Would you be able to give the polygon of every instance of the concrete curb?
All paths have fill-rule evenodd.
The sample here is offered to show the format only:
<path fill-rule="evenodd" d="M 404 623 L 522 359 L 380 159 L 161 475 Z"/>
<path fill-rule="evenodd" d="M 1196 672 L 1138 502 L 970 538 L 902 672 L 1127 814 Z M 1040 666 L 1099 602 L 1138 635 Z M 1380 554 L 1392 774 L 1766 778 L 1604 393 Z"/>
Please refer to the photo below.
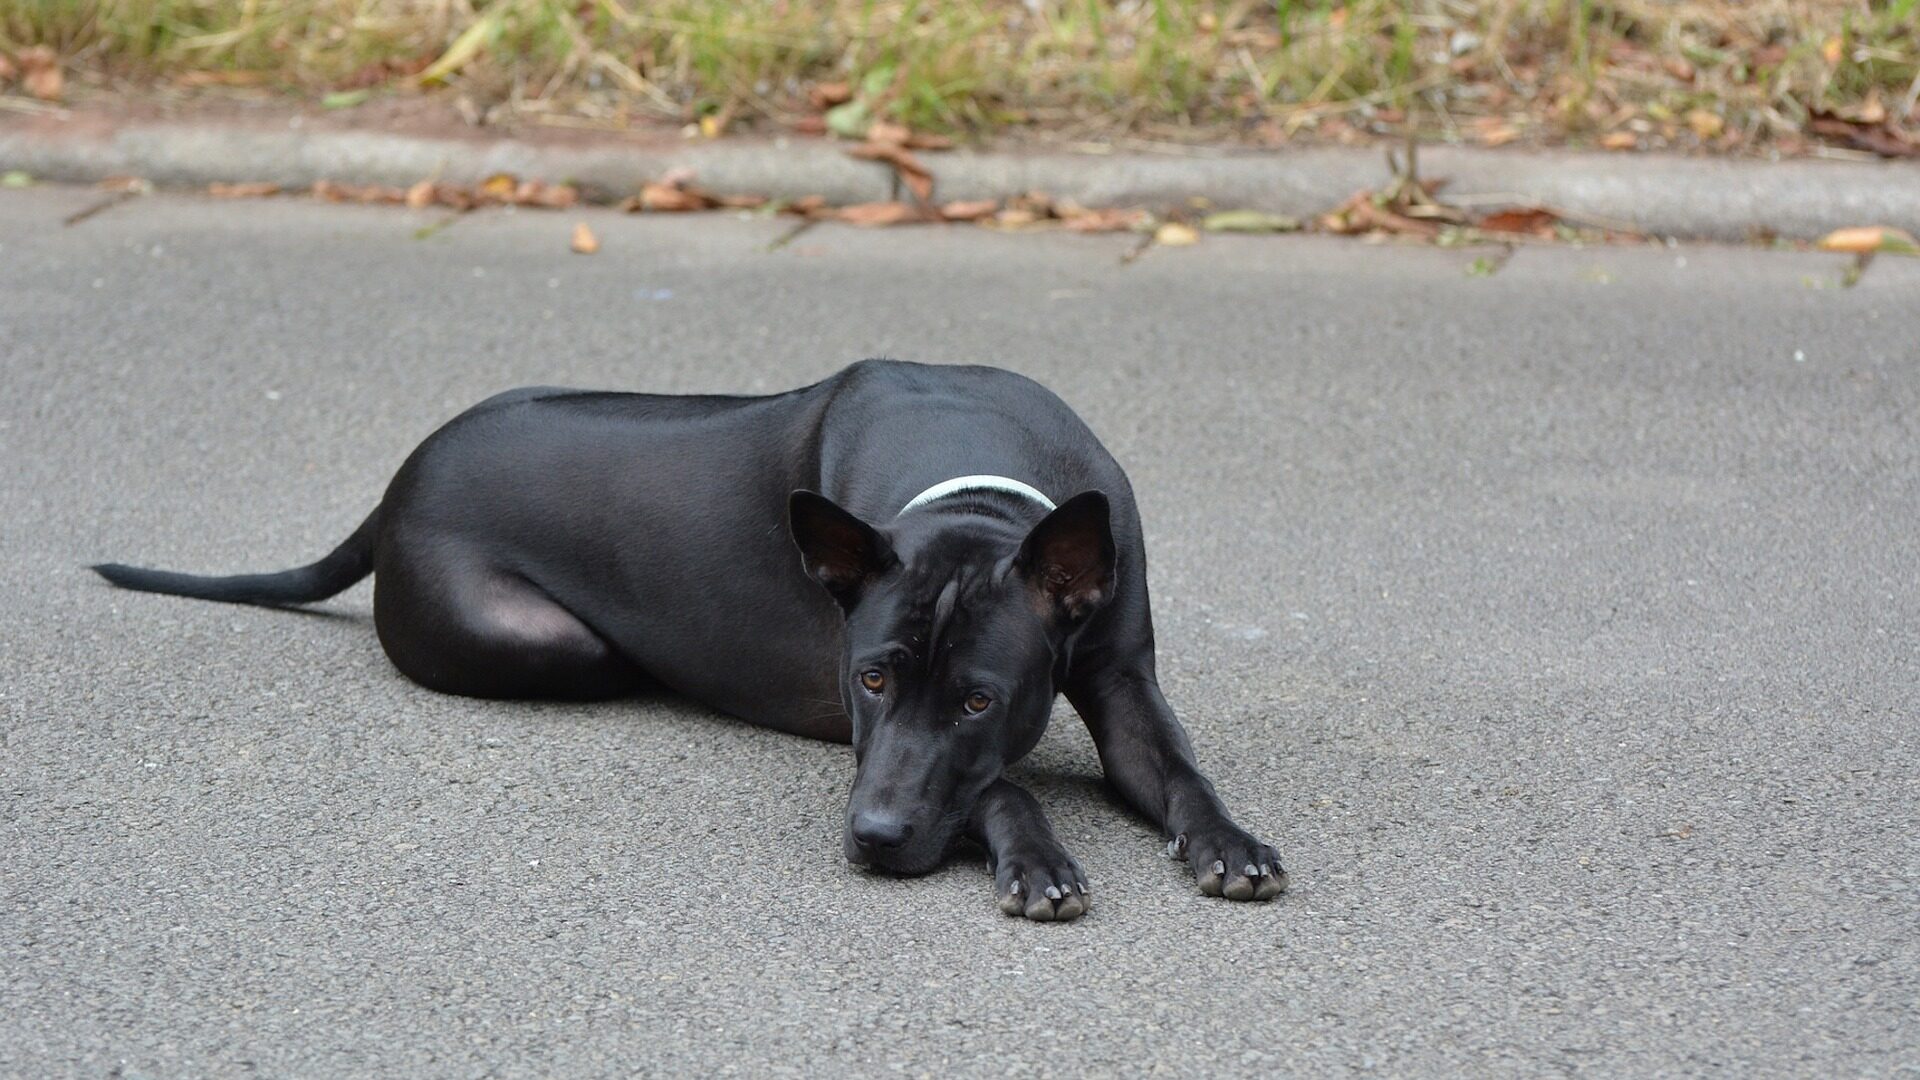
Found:
<path fill-rule="evenodd" d="M 837 204 L 893 198 L 891 172 L 884 166 L 849 159 L 842 145 L 813 140 L 731 141 L 650 147 L 619 142 L 587 146 L 546 145 L 510 138 L 487 141 L 356 132 L 181 123 L 59 123 L 36 119 L 0 124 L 0 167 L 52 180 L 90 182 L 114 175 L 138 175 L 162 186 L 201 186 L 214 181 L 271 181 L 298 188 L 318 179 L 403 186 L 428 176 L 467 184 L 499 172 L 550 180 L 570 179 L 604 195 L 624 195 L 673 168 L 694 169 L 701 186 L 718 193 L 797 197 L 818 194 Z M 1439 146 L 1422 149 L 1422 176 L 1447 178 L 1446 200 L 1463 206 L 1542 204 L 1587 221 L 1624 224 L 1656 235 L 1739 241 L 1763 232 L 1808 239 L 1840 227 L 1880 223 L 1920 232 L 1920 164 L 1801 160 L 1769 162 L 1570 152 L 1530 153 Z M 1035 190 L 1091 206 L 1178 206 L 1199 195 L 1222 207 L 1259 209 L 1304 217 L 1325 211 L 1358 189 L 1380 186 L 1388 175 L 1382 154 L 1373 148 L 1307 148 L 1184 156 L 961 151 L 923 155 L 937 177 L 939 199 L 998 198 Z"/>

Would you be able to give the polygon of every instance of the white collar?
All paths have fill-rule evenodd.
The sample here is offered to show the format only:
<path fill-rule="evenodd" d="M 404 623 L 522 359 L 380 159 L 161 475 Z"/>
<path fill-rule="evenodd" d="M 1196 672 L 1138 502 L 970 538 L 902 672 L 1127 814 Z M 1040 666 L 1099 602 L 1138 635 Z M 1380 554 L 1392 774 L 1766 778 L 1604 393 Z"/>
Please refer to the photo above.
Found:
<path fill-rule="evenodd" d="M 959 492 L 977 490 L 993 490 L 1017 495 L 1034 501 L 1051 511 L 1056 508 L 1055 503 L 1039 490 L 1018 480 L 996 475 L 968 475 L 953 478 L 934 485 L 913 498 L 899 511 L 899 516 L 934 501 Z"/>

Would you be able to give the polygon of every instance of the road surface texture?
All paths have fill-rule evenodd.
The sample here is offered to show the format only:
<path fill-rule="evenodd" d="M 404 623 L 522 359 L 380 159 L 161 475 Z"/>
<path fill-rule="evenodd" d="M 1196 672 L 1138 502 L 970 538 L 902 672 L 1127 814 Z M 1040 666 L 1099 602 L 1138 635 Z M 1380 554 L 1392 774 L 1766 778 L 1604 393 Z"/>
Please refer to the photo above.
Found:
<path fill-rule="evenodd" d="M 1375 247 L 1327 238 L 1219 238 L 1122 262 L 1133 238 L 819 227 L 771 251 L 783 220 L 479 213 L 419 239 L 426 218 L 391 209 L 149 196 L 63 226 L 96 192 L 43 188 L 0 194 L 0 798 L 0 1073 L 10 1076 L 1237 1075 L 1920 1075 L 1920 263 L 1884 258 L 1848 289 L 1839 257 L 1724 248 L 1524 249 L 1490 277 L 1471 251 Z M 1075 925 L 1034 925 L 1000 915 L 978 854 L 919 881 L 867 876 L 838 853 L 850 752 L 755 729 L 673 699 L 566 707 L 438 697 L 399 678 L 375 644 L 366 584 L 307 615 L 113 591 L 82 568 L 102 559 L 211 571 L 274 569 L 317 558 L 357 524 L 409 448 L 462 406 L 526 382 L 696 393 L 778 391 L 871 355 L 1014 367 L 1061 392 L 1131 469 L 1148 530 L 1164 684 L 1240 820 L 1286 852 L 1295 888 L 1268 906 L 1210 900 L 1099 784 L 1095 753 L 1067 707 L 1018 775 L 1032 783 L 1094 882 L 1094 911 Z M 602 253 L 569 254 L 572 221 L 590 221 Z"/>

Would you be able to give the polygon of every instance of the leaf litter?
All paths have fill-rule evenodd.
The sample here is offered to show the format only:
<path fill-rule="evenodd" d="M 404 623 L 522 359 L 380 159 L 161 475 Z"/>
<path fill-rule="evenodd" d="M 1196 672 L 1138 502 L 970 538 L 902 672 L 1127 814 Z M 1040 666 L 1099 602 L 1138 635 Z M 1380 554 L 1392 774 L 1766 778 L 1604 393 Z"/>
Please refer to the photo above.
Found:
<path fill-rule="evenodd" d="M 1006 199 L 935 200 L 936 174 L 913 149 L 940 150 L 952 145 L 944 137 L 920 135 L 897 123 L 870 120 L 860 130 L 866 140 L 848 149 L 849 156 L 887 166 L 906 197 L 834 206 L 819 194 L 783 200 L 755 194 L 720 194 L 699 186 L 691 168 L 673 168 L 614 206 L 629 213 L 681 213 L 732 209 L 802 218 L 803 225 L 827 220 L 874 228 L 937 223 L 966 223 L 1009 232 L 1060 230 L 1082 233 L 1135 233 L 1143 238 L 1128 259 L 1151 247 L 1195 245 L 1207 233 L 1278 234 L 1308 229 L 1374 241 L 1396 240 L 1438 244 L 1539 242 L 1616 243 L 1644 242 L 1648 237 L 1628 225 L 1589 218 L 1540 205 L 1505 205 L 1475 210 L 1447 203 L 1443 196 L 1447 180 L 1420 176 L 1417 143 L 1408 139 L 1403 154 L 1388 150 L 1389 183 L 1380 189 L 1362 189 L 1311 222 L 1256 209 L 1215 209 L 1192 222 L 1180 208 L 1161 214 L 1139 206 L 1089 207 L 1036 190 Z M 307 191 L 322 201 L 401 205 L 417 211 L 440 205 L 462 213 L 491 205 L 566 210 L 586 201 L 579 187 L 498 173 L 470 186 L 425 179 L 405 188 L 318 180 Z M 1820 241 L 1820 249 L 1855 254 L 1920 254 L 1920 244 L 1900 229 L 1876 226 L 1837 231 Z M 281 195 L 282 187 L 268 181 L 209 184 L 209 195 L 231 199 Z M 858 101 L 847 87 L 828 84 L 814 88 L 819 102 L 833 108 Z M 1872 112 L 1844 121 L 1854 128 L 1873 120 Z M 588 230 L 586 247 L 598 250 Z"/>

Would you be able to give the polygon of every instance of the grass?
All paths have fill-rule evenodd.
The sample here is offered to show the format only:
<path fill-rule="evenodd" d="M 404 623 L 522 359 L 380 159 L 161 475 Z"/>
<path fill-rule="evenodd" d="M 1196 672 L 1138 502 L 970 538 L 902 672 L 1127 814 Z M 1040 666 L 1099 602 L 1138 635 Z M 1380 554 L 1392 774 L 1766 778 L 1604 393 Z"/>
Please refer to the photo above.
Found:
<path fill-rule="evenodd" d="M 1062 138 L 1283 141 L 1297 135 L 1441 131 L 1464 139 L 1582 141 L 1625 132 L 1641 145 L 1705 143 L 1725 150 L 1797 138 L 1812 109 L 1911 122 L 1920 84 L 1920 0 L 1347 0 L 654 0 L 5 0 L 0 5 L 0 51 L 51 45 L 80 87 L 237 84 L 316 100 L 350 91 L 448 93 L 493 116 L 613 125 L 639 120 L 708 121 L 710 126 L 783 127 L 816 123 L 822 84 L 847 86 L 862 113 L 927 130 L 986 136 L 1035 131 Z"/>

